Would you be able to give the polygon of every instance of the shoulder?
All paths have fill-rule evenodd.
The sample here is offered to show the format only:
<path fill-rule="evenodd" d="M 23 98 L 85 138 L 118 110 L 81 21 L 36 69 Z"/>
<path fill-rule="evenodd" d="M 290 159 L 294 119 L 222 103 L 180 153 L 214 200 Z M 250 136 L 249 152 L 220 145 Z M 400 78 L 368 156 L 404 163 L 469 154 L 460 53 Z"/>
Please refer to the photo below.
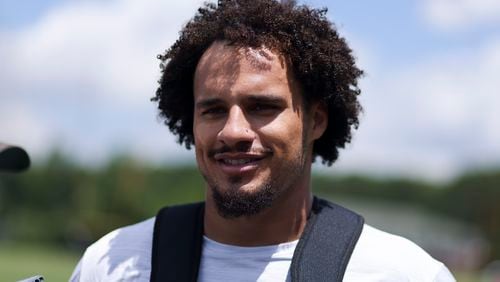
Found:
<path fill-rule="evenodd" d="M 417 245 L 409 240 L 399 236 L 382 231 L 365 224 L 363 230 L 352 254 L 351 259 L 347 267 L 345 277 L 346 281 L 451 281 L 455 281 L 445 266 L 440 262 L 433 258 Z"/>
<path fill-rule="evenodd" d="M 73 276 L 78 276 L 80 281 L 113 281 L 124 278 L 131 279 L 135 281 L 149 281 L 152 241 L 155 218 L 151 218 L 136 224 L 117 229 L 107 234 L 87 248 Z"/>

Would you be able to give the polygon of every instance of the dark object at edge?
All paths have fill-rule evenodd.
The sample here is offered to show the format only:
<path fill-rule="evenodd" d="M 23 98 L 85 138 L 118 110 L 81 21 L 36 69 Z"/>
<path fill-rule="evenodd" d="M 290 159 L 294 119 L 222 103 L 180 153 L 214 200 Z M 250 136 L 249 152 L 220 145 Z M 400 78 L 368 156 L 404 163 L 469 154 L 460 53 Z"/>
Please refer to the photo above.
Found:
<path fill-rule="evenodd" d="M 0 172 L 6 171 L 13 172 L 20 172 L 25 170 L 29 167 L 31 162 L 29 156 L 25 150 L 20 147 L 16 146 L 8 145 L 0 142 Z"/>

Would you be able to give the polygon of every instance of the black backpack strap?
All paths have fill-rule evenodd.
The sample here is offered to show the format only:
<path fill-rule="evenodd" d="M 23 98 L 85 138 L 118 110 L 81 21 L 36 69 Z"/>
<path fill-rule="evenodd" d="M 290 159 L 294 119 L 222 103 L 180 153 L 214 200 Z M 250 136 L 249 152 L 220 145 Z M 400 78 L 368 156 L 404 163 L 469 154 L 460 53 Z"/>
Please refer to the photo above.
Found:
<path fill-rule="evenodd" d="M 292 281 L 342 281 L 348 262 L 361 233 L 364 223 L 363 217 L 342 207 L 322 199 L 314 198 L 313 205 L 310 216 L 293 256 L 290 272 Z"/>
<path fill-rule="evenodd" d="M 152 252 L 150 281 L 196 281 L 198 276 L 198 272 L 201 254 L 203 231 L 204 203 L 197 203 L 163 208 L 157 214 L 154 227 Z"/>

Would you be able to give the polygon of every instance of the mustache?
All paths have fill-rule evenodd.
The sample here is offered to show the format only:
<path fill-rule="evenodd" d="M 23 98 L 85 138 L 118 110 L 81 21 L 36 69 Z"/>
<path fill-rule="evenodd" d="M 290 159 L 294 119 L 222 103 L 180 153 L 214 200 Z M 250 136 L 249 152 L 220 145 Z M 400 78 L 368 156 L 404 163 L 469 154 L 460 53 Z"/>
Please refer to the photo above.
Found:
<path fill-rule="evenodd" d="M 209 151 L 208 152 L 209 157 L 213 157 L 217 154 L 228 153 L 240 153 L 261 154 L 272 154 L 272 150 L 268 148 L 252 148 L 251 145 L 241 144 L 242 145 L 237 144 L 237 145 L 230 147 L 232 146 L 225 145 L 219 148 L 216 148 Z"/>

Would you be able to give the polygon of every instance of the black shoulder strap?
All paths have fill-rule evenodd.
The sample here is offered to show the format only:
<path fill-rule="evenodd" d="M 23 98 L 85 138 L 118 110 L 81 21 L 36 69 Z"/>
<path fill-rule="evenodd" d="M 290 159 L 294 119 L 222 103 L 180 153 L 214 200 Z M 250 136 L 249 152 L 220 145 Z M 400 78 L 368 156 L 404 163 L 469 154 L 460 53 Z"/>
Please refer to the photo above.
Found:
<path fill-rule="evenodd" d="M 342 207 L 322 199 L 314 198 L 312 210 L 306 226 L 295 250 L 292 261 L 290 272 L 292 281 L 342 281 L 348 262 L 361 233 L 363 227 L 364 221 L 363 217 L 353 212 Z"/>
<path fill-rule="evenodd" d="M 290 270 L 292 281 L 342 281 L 350 257 L 363 228 L 364 220 L 361 216 L 340 206 L 315 197 L 309 219 L 294 253 Z M 203 230 L 203 221 L 204 203 L 170 207 L 161 209 L 156 218 L 153 237 L 152 265 L 150 281 L 197 281 L 201 253 Z"/>
<path fill-rule="evenodd" d="M 204 203 L 196 203 L 190 204 L 163 208 L 158 213 L 156 217 L 153 236 L 153 240 L 150 281 L 196 281 L 198 276 L 198 272 L 201 255 L 203 229 Z"/>

